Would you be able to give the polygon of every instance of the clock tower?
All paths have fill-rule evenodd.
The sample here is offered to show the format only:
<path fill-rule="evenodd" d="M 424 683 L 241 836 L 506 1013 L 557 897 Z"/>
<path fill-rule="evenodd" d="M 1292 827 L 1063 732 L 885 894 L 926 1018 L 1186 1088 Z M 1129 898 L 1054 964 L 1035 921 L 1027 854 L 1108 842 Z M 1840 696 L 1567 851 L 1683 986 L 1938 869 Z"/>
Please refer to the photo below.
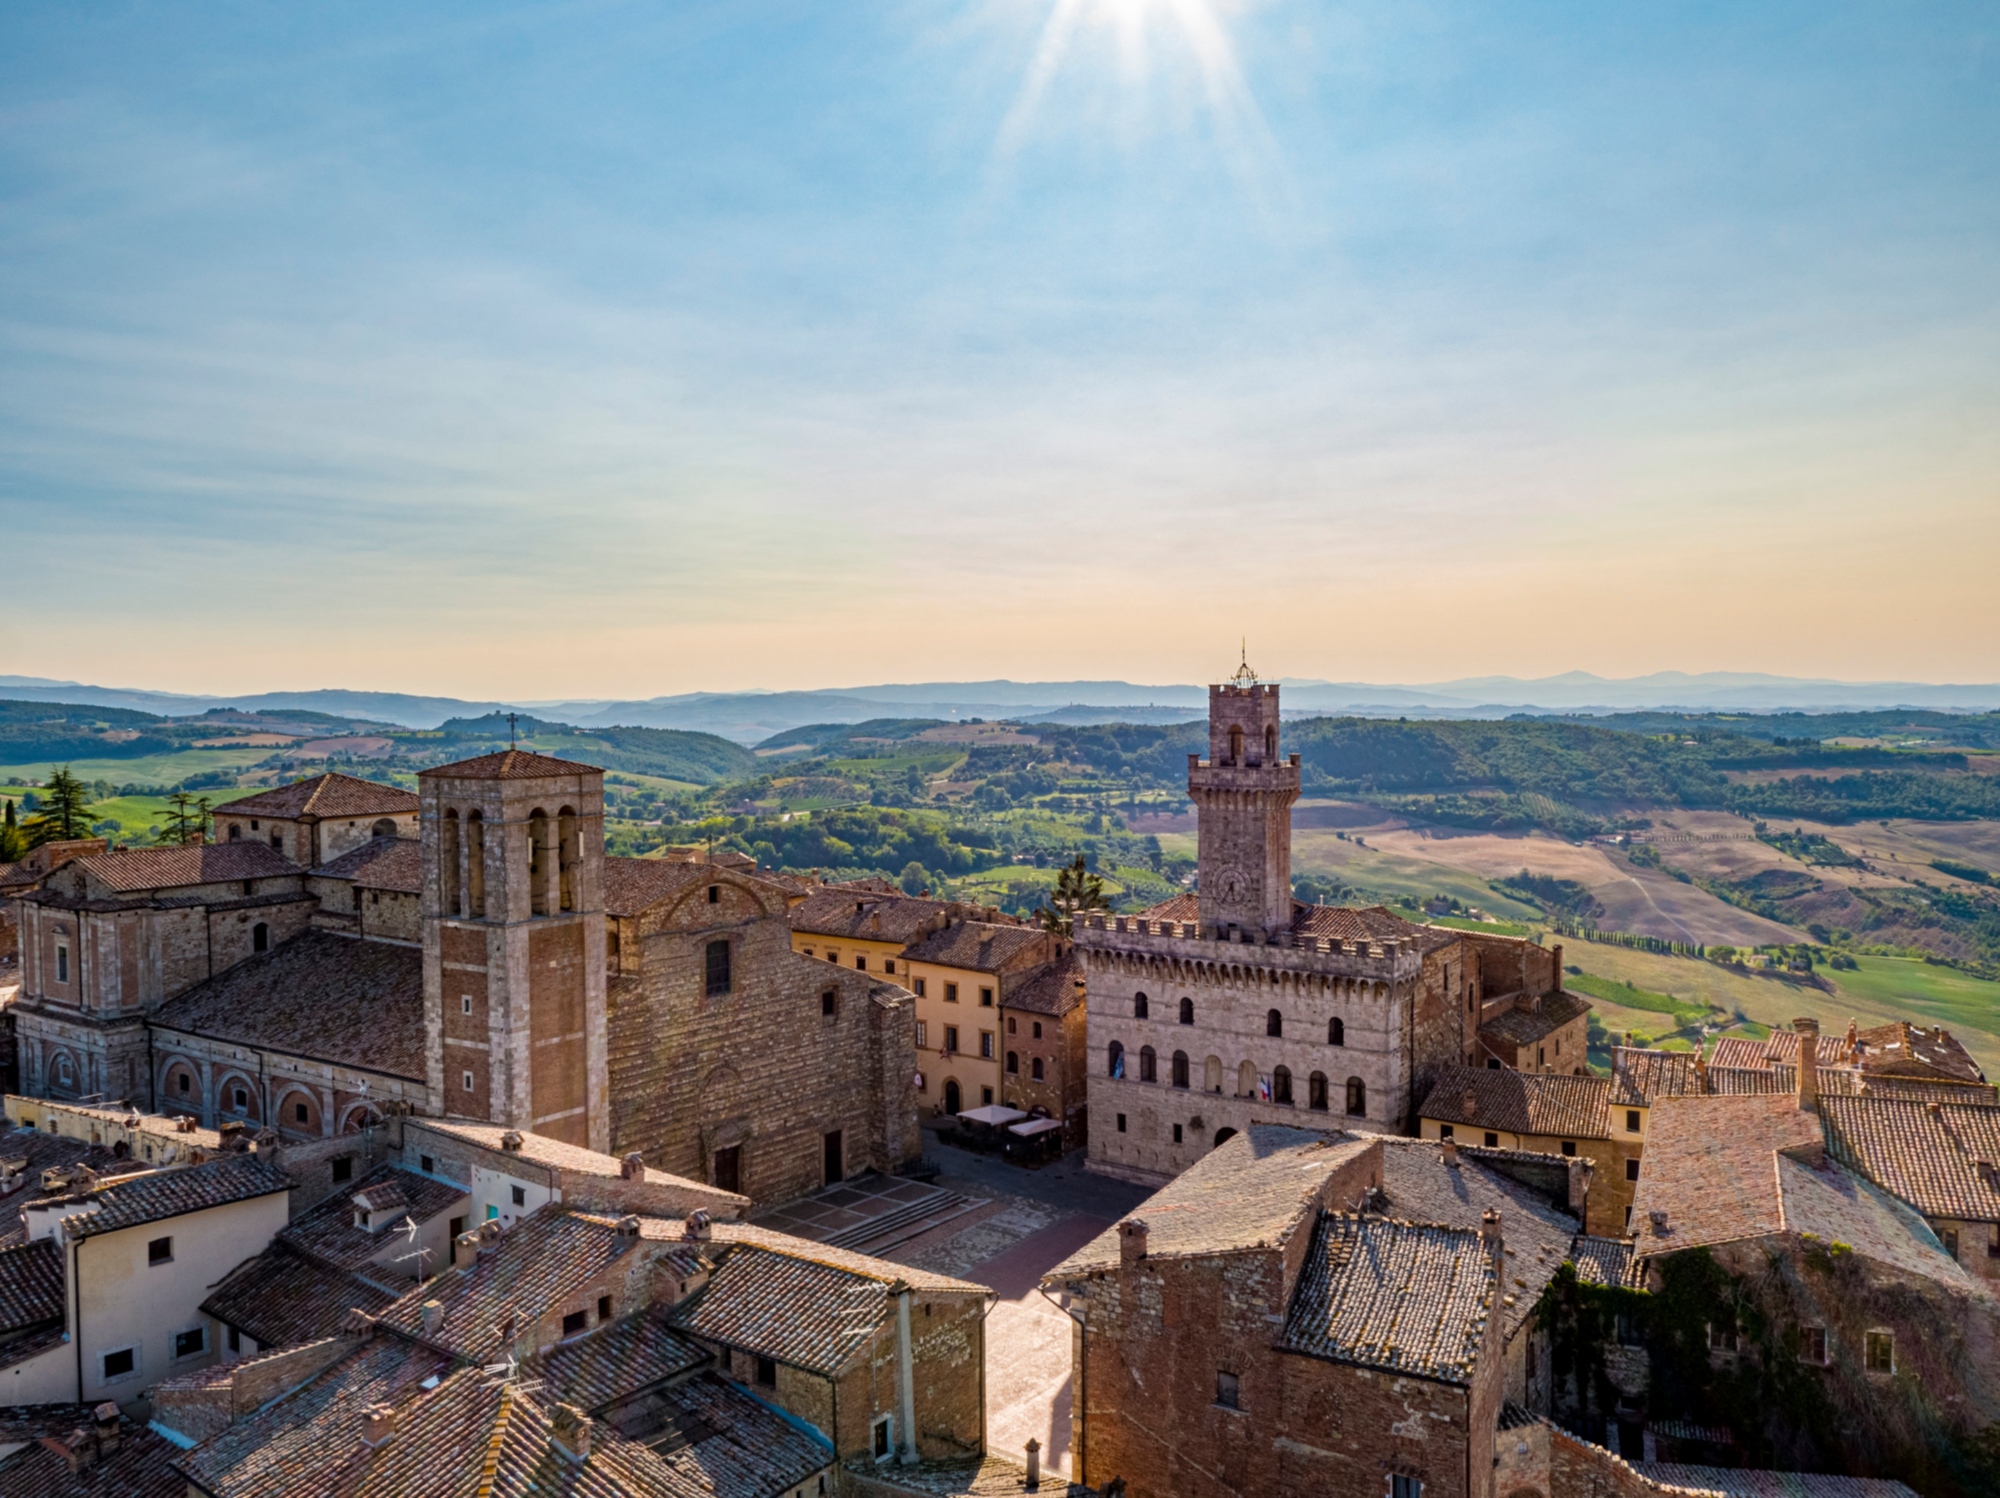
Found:
<path fill-rule="evenodd" d="M 1261 683 L 1245 662 L 1229 681 L 1209 688 L 1209 759 L 1189 755 L 1188 793 L 1198 809 L 1198 919 L 1205 935 L 1252 934 L 1261 941 L 1291 927 L 1293 902 L 1290 869 L 1290 812 L 1301 791 L 1298 755 L 1280 756 L 1279 686 Z"/>

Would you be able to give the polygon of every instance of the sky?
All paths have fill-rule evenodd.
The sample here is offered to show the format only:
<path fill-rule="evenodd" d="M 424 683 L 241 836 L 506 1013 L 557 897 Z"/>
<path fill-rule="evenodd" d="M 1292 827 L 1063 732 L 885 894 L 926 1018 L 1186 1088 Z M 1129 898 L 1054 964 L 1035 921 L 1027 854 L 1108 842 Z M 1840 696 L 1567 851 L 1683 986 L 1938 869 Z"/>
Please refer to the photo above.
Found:
<path fill-rule="evenodd" d="M 1290 0 L 892 0 L 508 4 L 12 4 L 0 28 L 0 671 L 193 692 L 357 687 L 537 699 L 996 677 L 1193 681 L 1228 664 L 1243 636 L 1267 674 L 1408 683 L 1475 674 L 1753 670 L 1854 679 L 2000 681 L 2000 13 L 1989 4 L 1294 3 Z"/>

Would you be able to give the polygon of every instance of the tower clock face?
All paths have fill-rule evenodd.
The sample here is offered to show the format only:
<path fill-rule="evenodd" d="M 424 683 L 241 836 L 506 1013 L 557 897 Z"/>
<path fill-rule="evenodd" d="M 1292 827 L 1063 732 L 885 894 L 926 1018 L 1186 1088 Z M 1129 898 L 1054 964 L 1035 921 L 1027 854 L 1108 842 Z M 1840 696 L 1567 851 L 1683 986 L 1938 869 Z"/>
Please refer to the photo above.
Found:
<path fill-rule="evenodd" d="M 1245 897 L 1249 886 L 1248 878 L 1242 870 L 1235 868 L 1225 868 L 1216 875 L 1216 897 L 1225 902 L 1236 902 Z"/>

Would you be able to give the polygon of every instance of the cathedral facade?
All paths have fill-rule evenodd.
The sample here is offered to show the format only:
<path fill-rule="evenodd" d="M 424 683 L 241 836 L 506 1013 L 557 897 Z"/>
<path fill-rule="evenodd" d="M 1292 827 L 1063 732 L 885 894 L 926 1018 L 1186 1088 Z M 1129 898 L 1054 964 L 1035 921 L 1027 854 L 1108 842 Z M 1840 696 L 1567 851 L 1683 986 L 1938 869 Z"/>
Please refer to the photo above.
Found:
<path fill-rule="evenodd" d="M 1483 1022 L 1560 988 L 1560 955 L 1530 942 L 1414 924 L 1385 910 L 1305 905 L 1291 895 L 1290 811 L 1300 794 L 1300 760 L 1281 751 L 1280 690 L 1246 671 L 1209 691 L 1209 756 L 1190 755 L 1187 792 L 1199 811 L 1197 889 L 1131 916 L 1094 914 L 1077 919 L 1076 948 L 1088 972 L 1090 1168 L 1151 1184 L 1172 1177 L 1253 1122 L 1388 1131 L 1407 1130 L 1433 1076 L 1446 1066 L 1501 1064 L 1480 1034 Z"/>

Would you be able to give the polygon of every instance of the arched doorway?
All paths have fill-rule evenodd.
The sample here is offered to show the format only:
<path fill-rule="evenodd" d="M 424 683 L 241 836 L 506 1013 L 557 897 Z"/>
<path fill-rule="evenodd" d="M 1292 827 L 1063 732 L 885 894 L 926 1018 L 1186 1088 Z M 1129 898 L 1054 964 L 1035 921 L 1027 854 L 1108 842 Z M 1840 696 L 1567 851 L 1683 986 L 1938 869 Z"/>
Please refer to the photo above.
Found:
<path fill-rule="evenodd" d="M 1213 1144 L 1218 1147 L 1236 1135 L 1238 1131 L 1231 1127 L 1226 1126 L 1217 1130 L 1213 1139 Z"/>
<path fill-rule="evenodd" d="M 943 1086 L 944 1113 L 955 1117 L 961 1110 L 962 1101 L 959 1083 L 954 1079 L 948 1079 Z"/>

